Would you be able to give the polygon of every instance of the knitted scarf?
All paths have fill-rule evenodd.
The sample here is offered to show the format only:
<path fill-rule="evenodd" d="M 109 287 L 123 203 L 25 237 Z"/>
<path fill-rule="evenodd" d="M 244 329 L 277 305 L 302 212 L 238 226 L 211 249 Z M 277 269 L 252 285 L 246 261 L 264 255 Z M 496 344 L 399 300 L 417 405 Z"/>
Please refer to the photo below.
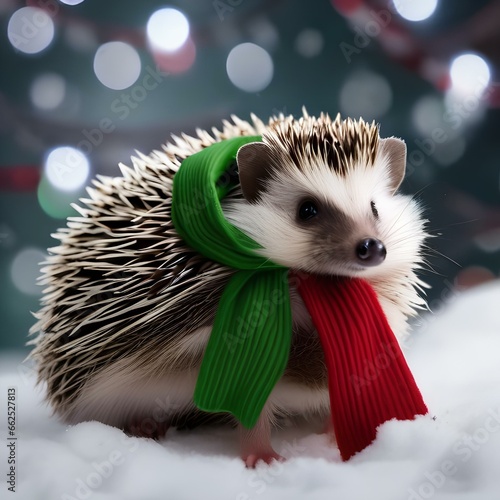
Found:
<path fill-rule="evenodd" d="M 185 159 L 174 177 L 172 200 L 172 220 L 177 231 L 187 244 L 208 258 L 237 270 L 223 291 L 199 373 L 194 396 L 196 407 L 209 412 L 230 412 L 248 429 L 255 425 L 269 395 L 286 368 L 291 345 L 292 325 L 288 277 L 288 270 L 254 253 L 259 245 L 224 218 L 220 202 L 235 185 L 228 182 L 227 168 L 234 162 L 238 149 L 244 144 L 261 140 L 260 136 L 246 136 L 226 140 L 212 145 Z M 334 427 L 342 457 L 346 459 L 369 444 L 374 439 L 377 425 L 391 418 L 408 419 L 428 412 L 374 292 L 366 281 L 356 279 L 324 278 L 297 274 L 293 278 L 317 329 L 325 354 Z M 363 370 L 372 365 L 375 372 L 367 378 Z"/>

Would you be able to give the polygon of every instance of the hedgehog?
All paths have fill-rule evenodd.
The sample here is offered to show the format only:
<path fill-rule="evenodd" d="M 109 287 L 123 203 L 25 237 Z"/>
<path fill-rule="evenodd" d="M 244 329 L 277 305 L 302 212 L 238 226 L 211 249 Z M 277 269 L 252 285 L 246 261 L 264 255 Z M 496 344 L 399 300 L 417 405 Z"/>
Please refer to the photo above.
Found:
<path fill-rule="evenodd" d="M 216 421 L 237 424 L 229 414 L 207 414 L 194 406 L 193 392 L 221 294 L 235 270 L 209 259 L 189 247 L 176 232 L 171 216 L 173 179 L 183 160 L 215 143 L 234 137 L 260 135 L 262 140 L 241 146 L 230 174 L 235 179 L 234 187 L 222 203 L 224 217 L 261 246 L 255 252 L 289 269 L 325 275 L 365 278 L 370 283 L 399 342 L 408 334 L 408 319 L 426 306 L 423 289 L 426 285 L 416 274 L 423 267 L 426 224 L 418 201 L 397 191 L 405 175 L 406 145 L 399 137 L 380 138 L 378 124 L 338 116 L 332 120 L 328 114 L 310 116 L 305 110 L 299 119 L 281 114 L 270 118 L 267 124 L 252 114 L 249 122 L 232 115 L 232 122 L 224 121 L 222 130 L 196 130 L 197 138 L 183 134 L 147 156 L 138 152 L 132 159 L 133 169 L 120 163 L 121 177 L 96 176 L 87 190 L 89 196 L 73 206 L 80 216 L 68 217 L 67 226 L 52 235 L 60 244 L 50 250 L 39 280 L 45 287 L 36 323 L 31 329 L 32 358 L 36 361 L 39 382 L 46 386 L 47 400 L 61 420 L 70 424 L 94 420 L 123 429 L 131 435 L 161 438 L 169 427 L 187 428 Z M 240 425 L 240 453 L 247 466 L 281 457 L 271 448 L 270 432 L 284 417 L 327 418 L 329 411 L 328 384 L 323 352 L 308 312 L 290 279 L 293 332 L 287 367 L 270 395 L 255 427 L 249 430 Z"/>

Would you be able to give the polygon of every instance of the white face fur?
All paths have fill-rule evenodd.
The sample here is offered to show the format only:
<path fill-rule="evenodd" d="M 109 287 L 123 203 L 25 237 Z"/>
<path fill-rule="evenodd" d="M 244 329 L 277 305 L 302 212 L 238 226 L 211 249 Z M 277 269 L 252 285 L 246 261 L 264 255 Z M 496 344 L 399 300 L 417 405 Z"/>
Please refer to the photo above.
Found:
<path fill-rule="evenodd" d="M 264 183 L 256 198 L 249 202 L 245 199 L 223 202 L 223 210 L 228 220 L 261 245 L 260 254 L 279 264 L 294 269 L 321 274 L 365 277 L 375 279 L 391 275 L 402 277 L 421 261 L 420 248 L 425 237 L 424 225 L 420 209 L 415 201 L 409 197 L 394 193 L 404 174 L 404 153 L 396 182 L 390 155 L 381 141 L 373 166 L 357 162 L 346 174 L 338 173 L 323 161 L 314 160 L 305 168 L 286 167 L 273 170 Z M 359 256 L 359 244 L 366 239 L 379 240 L 386 249 L 386 257 L 375 264 L 367 265 Z M 302 220 L 300 208 L 306 202 L 312 202 L 316 210 L 315 215 L 307 220 Z"/>

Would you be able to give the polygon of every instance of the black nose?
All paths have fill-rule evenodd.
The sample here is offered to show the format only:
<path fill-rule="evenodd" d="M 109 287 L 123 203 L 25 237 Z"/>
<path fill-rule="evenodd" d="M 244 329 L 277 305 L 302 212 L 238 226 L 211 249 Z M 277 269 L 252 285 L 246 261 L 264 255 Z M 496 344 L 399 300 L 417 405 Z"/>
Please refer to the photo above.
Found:
<path fill-rule="evenodd" d="M 356 248 L 356 252 L 357 258 L 361 261 L 362 265 L 367 266 L 376 266 L 382 263 L 385 259 L 387 253 L 386 249 L 384 245 L 380 240 L 372 238 L 366 238 L 359 243 Z"/>

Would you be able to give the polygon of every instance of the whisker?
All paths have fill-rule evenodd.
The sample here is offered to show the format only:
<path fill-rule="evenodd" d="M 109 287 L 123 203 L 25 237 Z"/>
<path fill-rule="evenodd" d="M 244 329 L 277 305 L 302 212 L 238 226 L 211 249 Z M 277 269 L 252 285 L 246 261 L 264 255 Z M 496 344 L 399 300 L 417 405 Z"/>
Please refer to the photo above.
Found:
<path fill-rule="evenodd" d="M 435 231 L 440 231 L 446 229 L 450 227 L 454 227 L 455 226 L 468 224 L 479 221 L 481 219 L 477 218 L 476 219 L 472 219 L 464 221 L 453 223 L 447 225 L 442 227 L 434 228 L 430 228 L 430 230 Z"/>
<path fill-rule="evenodd" d="M 411 197 L 412 201 L 414 199 L 422 193 L 422 192 L 433 184 L 435 183 L 433 182 L 431 182 L 424 186 L 414 193 Z"/>
<path fill-rule="evenodd" d="M 412 228 L 410 226 L 409 228 L 403 231 L 398 231 L 398 238 L 394 239 L 391 238 L 392 235 L 389 235 L 385 236 L 385 240 L 384 241 L 390 242 L 392 246 L 395 246 L 408 239 L 409 237 L 414 236 L 414 232 Z M 424 236 L 427 237 L 426 233 Z"/>
<path fill-rule="evenodd" d="M 420 268 L 423 272 L 429 272 L 438 276 L 444 277 L 447 276 L 443 274 L 436 270 L 428 261 L 424 260 L 421 265 Z"/>
<path fill-rule="evenodd" d="M 436 255 L 445 259 L 449 261 L 454 264 L 460 268 L 464 267 L 450 257 L 447 256 L 441 252 L 436 249 L 431 247 L 425 246 L 425 249 L 433 255 L 428 255 L 431 256 L 436 256 Z"/>

